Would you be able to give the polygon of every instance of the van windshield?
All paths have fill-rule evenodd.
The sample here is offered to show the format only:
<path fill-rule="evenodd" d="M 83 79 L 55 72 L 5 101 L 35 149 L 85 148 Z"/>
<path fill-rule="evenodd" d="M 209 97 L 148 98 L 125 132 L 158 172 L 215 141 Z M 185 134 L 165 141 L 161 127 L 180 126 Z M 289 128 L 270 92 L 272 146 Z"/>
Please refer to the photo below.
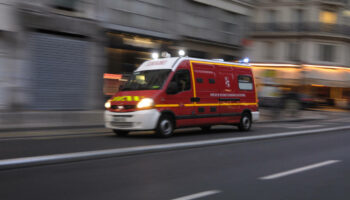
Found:
<path fill-rule="evenodd" d="M 157 90 L 161 89 L 171 70 L 166 69 L 168 70 L 156 70 L 138 71 L 133 73 L 129 80 L 124 86 L 121 91 L 147 90 Z"/>

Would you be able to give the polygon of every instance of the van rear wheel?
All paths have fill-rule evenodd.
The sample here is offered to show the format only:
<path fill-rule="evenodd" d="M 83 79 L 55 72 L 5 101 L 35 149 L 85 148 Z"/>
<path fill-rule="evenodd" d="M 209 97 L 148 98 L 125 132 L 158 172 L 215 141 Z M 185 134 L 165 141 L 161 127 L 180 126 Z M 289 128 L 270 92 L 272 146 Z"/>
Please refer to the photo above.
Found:
<path fill-rule="evenodd" d="M 162 116 L 161 116 L 158 122 L 158 124 L 156 130 L 156 134 L 157 136 L 165 138 L 165 137 L 169 137 L 173 135 L 174 127 L 174 123 L 173 118 L 169 115 L 164 115 Z"/>
<path fill-rule="evenodd" d="M 120 130 L 114 129 L 113 128 L 113 132 L 118 136 L 127 136 L 129 132 L 129 131 Z"/>
<path fill-rule="evenodd" d="M 239 124 L 238 127 L 240 131 L 249 131 L 251 127 L 252 123 L 251 117 L 249 113 L 243 113 Z"/>
<path fill-rule="evenodd" d="M 201 127 L 202 131 L 209 132 L 211 130 L 211 126 L 201 126 L 200 129 Z"/>

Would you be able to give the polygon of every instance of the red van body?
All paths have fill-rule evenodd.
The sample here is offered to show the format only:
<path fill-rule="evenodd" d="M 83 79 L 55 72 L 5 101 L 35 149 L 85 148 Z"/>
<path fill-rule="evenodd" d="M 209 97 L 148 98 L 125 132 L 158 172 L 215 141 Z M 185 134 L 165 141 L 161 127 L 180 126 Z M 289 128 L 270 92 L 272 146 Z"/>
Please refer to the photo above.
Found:
<path fill-rule="evenodd" d="M 112 128 L 117 135 L 126 135 L 129 131 L 148 130 L 155 130 L 158 135 L 165 137 L 171 136 L 175 128 L 196 126 L 205 129 L 209 129 L 213 125 L 226 124 L 237 125 L 240 130 L 246 131 L 250 129 L 253 121 L 259 120 L 258 102 L 256 90 L 252 71 L 249 65 L 209 60 L 197 59 L 185 57 L 178 58 L 167 58 L 147 61 L 138 68 L 123 89 L 112 97 L 106 104 L 105 119 L 105 124 L 107 128 Z"/>

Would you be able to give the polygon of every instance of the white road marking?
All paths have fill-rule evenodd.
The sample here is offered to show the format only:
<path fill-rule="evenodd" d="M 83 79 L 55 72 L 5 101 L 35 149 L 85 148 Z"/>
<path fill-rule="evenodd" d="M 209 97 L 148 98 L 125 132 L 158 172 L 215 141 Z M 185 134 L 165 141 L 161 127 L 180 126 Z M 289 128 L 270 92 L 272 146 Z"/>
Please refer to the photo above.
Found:
<path fill-rule="evenodd" d="M 310 125 L 300 124 L 302 125 L 298 124 L 299 125 L 293 124 L 268 124 L 264 125 L 258 125 L 260 129 L 261 127 L 266 128 L 281 128 L 281 127 L 289 129 L 299 129 L 316 128 L 322 127 L 326 126 L 324 124 L 320 125 L 314 124 L 316 125 Z"/>
<path fill-rule="evenodd" d="M 314 128 L 322 127 L 325 125 L 302 125 L 298 126 L 291 126 L 287 128 L 294 129 L 299 129 Z"/>
<path fill-rule="evenodd" d="M 206 191 L 190 195 L 174 199 L 172 200 L 191 200 L 200 198 L 216 194 L 221 192 L 222 191 L 214 190 L 209 190 L 211 191 Z"/>
<path fill-rule="evenodd" d="M 290 175 L 303 172 L 309 170 L 317 168 L 322 167 L 333 164 L 340 162 L 342 161 L 338 160 L 330 160 L 328 161 L 327 161 L 310 165 L 303 167 L 287 171 L 279 173 L 266 176 L 260 178 L 258 179 L 264 180 L 268 180 L 275 179 Z"/>
<path fill-rule="evenodd" d="M 246 142 L 253 141 L 287 137 L 310 134 L 322 133 L 332 131 L 346 130 L 350 129 L 350 126 L 339 126 L 341 127 L 324 128 L 320 129 L 306 130 L 296 131 L 281 133 L 277 133 L 262 135 L 241 137 L 237 137 L 220 139 L 215 139 L 198 141 L 166 144 L 143 146 L 110 149 L 90 151 L 79 152 L 60 154 L 38 156 L 30 157 L 14 158 L 10 159 L 0 160 L 0 170 L 43 165 L 82 161 L 87 160 L 106 158 L 130 155 L 135 155 L 149 153 L 166 151 L 183 149 L 196 148 L 200 147 L 216 145 L 230 144 L 238 142 Z"/>

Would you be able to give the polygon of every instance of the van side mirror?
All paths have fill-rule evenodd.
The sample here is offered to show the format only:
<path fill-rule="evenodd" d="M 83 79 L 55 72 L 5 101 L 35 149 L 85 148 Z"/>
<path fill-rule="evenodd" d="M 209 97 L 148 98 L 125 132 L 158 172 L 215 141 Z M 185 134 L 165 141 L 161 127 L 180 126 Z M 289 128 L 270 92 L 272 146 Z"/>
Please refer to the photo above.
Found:
<path fill-rule="evenodd" d="M 178 86 L 176 82 L 170 82 L 166 91 L 167 94 L 175 94 L 179 92 L 179 90 Z"/>

